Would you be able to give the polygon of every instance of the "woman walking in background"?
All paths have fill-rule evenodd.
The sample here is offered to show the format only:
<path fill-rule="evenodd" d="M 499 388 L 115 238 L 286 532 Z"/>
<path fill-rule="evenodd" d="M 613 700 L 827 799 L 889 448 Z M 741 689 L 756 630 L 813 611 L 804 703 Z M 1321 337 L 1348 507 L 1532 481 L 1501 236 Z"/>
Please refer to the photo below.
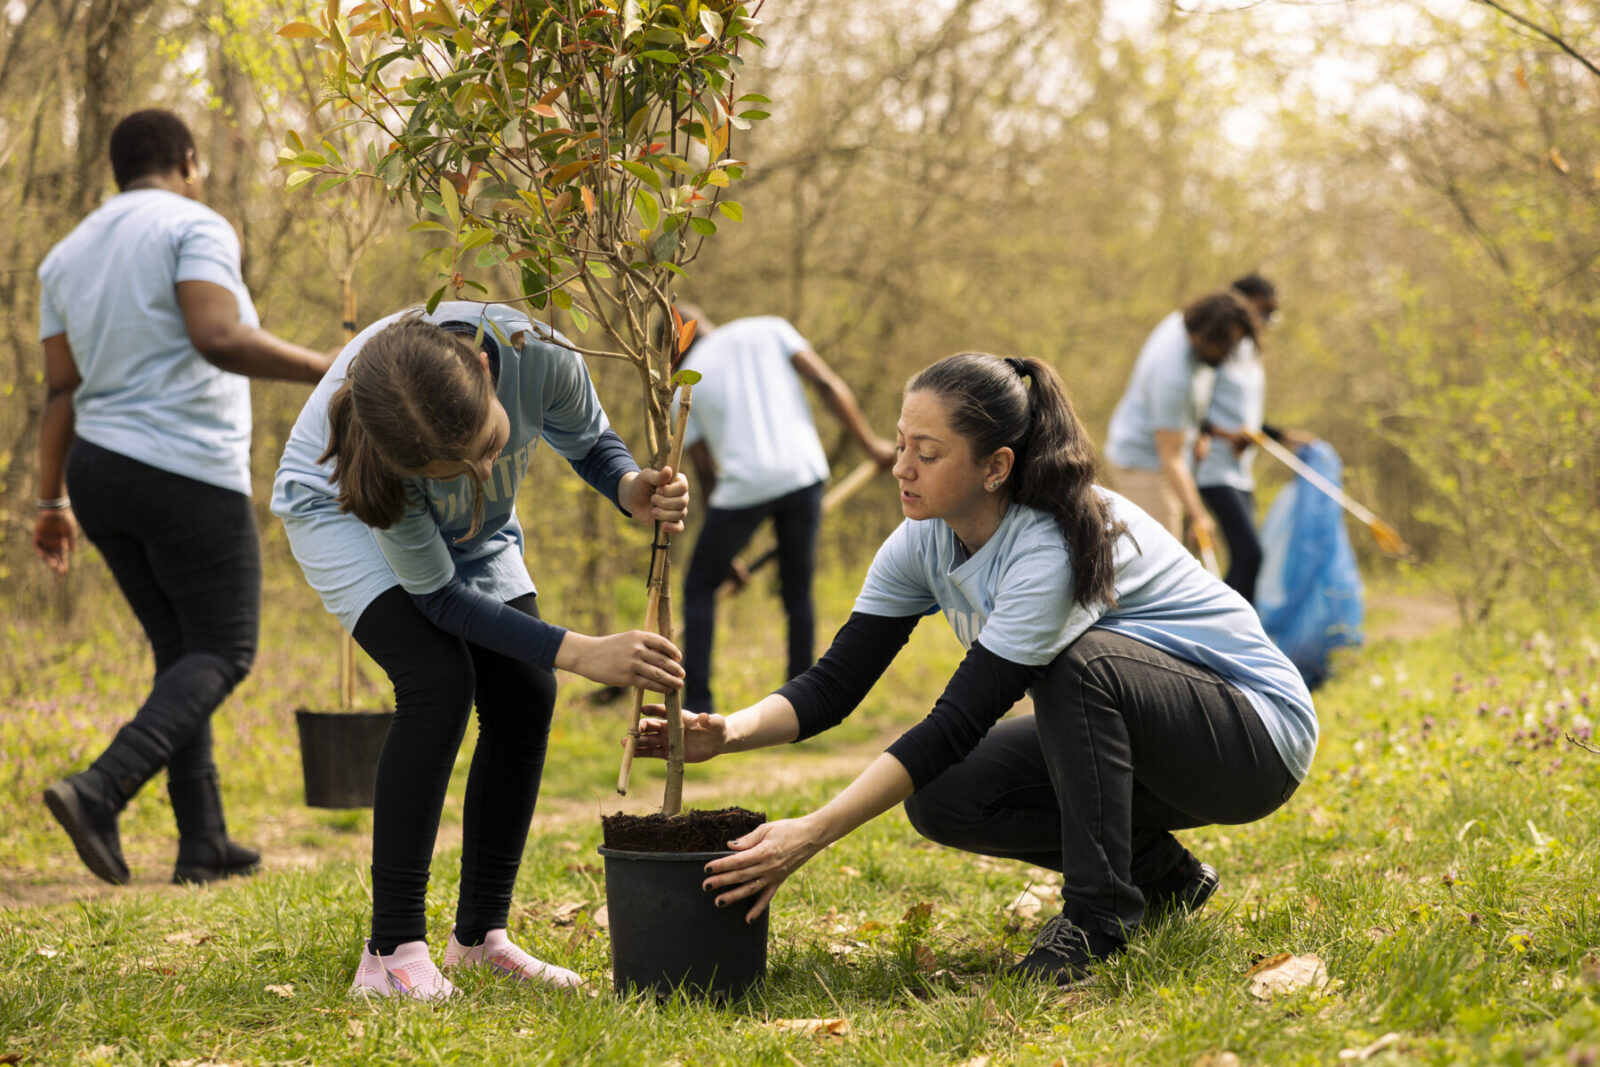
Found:
<path fill-rule="evenodd" d="M 607 684 L 669 691 L 683 684 L 678 650 L 661 635 L 638 631 L 593 638 L 541 621 L 514 503 L 538 439 L 544 438 L 592 486 L 638 521 L 681 531 L 688 500 L 687 480 L 670 470 L 640 470 L 606 418 L 581 359 L 518 311 L 498 305 L 447 301 L 430 314 L 404 313 L 377 322 L 353 339 L 308 402 L 291 432 L 275 481 L 272 510 L 282 518 L 296 559 L 325 604 L 395 685 L 396 711 L 379 763 L 374 804 L 371 931 L 351 992 L 432 1000 L 455 991 L 427 951 L 426 888 L 444 799 L 469 714 L 476 704 L 479 735 L 466 785 L 459 899 L 443 968 L 483 966 L 514 980 L 560 986 L 578 985 L 576 973 L 540 961 L 509 940 L 506 929 L 511 899 L 538 793 L 556 696 L 555 666 Z"/>
<path fill-rule="evenodd" d="M 110 157 L 119 192 L 52 249 L 41 266 L 41 328 L 48 392 L 40 429 L 40 499 L 32 540 L 39 556 L 56 572 L 66 574 L 79 526 L 101 553 L 150 642 L 157 676 L 143 705 L 89 768 L 47 788 L 43 798 L 92 873 L 116 885 L 131 879 L 118 832 L 118 816 L 143 784 L 164 766 L 180 838 L 173 881 L 203 882 L 255 870 L 260 855 L 227 837 L 209 718 L 253 664 L 259 625 L 261 574 L 259 542 L 250 500 L 249 451 L 252 425 L 248 377 L 316 383 L 332 359 L 264 332 L 241 276 L 239 242 L 228 222 L 197 200 L 195 143 L 181 119 L 152 109 L 126 116 L 110 134 Z"/>
<path fill-rule="evenodd" d="M 784 881 L 820 850 L 901 800 L 915 829 L 938 843 L 1064 872 L 1062 913 L 1046 922 L 1014 973 L 1067 985 L 1080 981 L 1155 914 L 1201 907 L 1218 886 L 1217 874 L 1176 841 L 1174 829 L 1261 819 L 1287 800 L 1309 768 L 1317 738 L 1316 714 L 1299 674 L 1266 637 L 1250 605 L 1203 569 L 1159 523 L 1117 494 L 1096 486 L 1093 450 L 1054 371 L 1037 360 L 962 354 L 938 362 L 910 380 L 898 428 L 896 474 L 906 520 L 879 549 L 849 619 L 819 663 L 776 693 L 730 716 L 685 714 L 687 759 L 801 740 L 838 724 L 865 697 L 924 615 L 940 609 L 968 651 L 926 719 L 900 737 L 839 795 L 814 813 L 763 825 L 730 845 L 737 854 L 710 862 L 705 886 L 722 906 L 743 902 L 757 915 Z M 648 721 L 640 753 L 664 754 L 664 723 Z M 1036 713 L 998 721 L 1030 689 Z"/>

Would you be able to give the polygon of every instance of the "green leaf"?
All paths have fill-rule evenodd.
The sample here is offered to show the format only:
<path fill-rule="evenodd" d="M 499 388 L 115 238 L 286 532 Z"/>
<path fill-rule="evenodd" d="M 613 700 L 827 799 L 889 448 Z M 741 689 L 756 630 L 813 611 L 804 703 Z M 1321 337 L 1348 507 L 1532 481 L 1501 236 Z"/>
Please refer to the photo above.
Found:
<path fill-rule="evenodd" d="M 677 252 L 678 238 L 676 234 L 671 232 L 662 232 L 652 244 L 651 251 L 652 258 L 658 261 L 670 261 L 671 257 Z"/>
<path fill-rule="evenodd" d="M 595 262 L 591 262 L 586 265 L 588 270 L 594 277 L 602 279 L 609 279 L 613 276 L 611 270 L 606 264 Z"/>
<path fill-rule="evenodd" d="M 293 191 L 307 184 L 316 177 L 314 172 L 307 170 L 300 170 L 290 174 L 285 185 L 286 191 Z"/>
<path fill-rule="evenodd" d="M 691 386 L 700 383 L 702 379 L 701 373 L 693 370 L 685 369 L 677 372 L 671 379 L 671 383 L 675 388 L 687 385 Z"/>
<path fill-rule="evenodd" d="M 634 160 L 622 161 L 621 166 L 653 189 L 659 191 L 661 187 L 661 178 L 651 167 Z"/>
<path fill-rule="evenodd" d="M 586 314 L 576 305 L 569 309 L 568 313 L 575 327 L 580 333 L 587 332 L 589 325 L 589 320 Z"/>
<path fill-rule="evenodd" d="M 496 236 L 493 230 L 486 227 L 479 227 L 472 230 L 462 243 L 462 252 L 470 251 L 492 241 Z"/>
<path fill-rule="evenodd" d="M 636 207 L 646 229 L 654 229 L 660 220 L 660 210 L 658 201 L 653 194 L 643 189 L 637 189 L 635 197 Z"/>
<path fill-rule="evenodd" d="M 715 234 L 717 230 L 715 223 L 708 218 L 697 216 L 689 218 L 689 225 L 696 233 L 705 236 L 710 236 Z"/>
<path fill-rule="evenodd" d="M 485 269 L 495 267 L 504 262 L 510 254 L 506 248 L 498 245 L 491 245 L 480 250 L 475 260 L 475 264 L 478 268 Z"/>
<path fill-rule="evenodd" d="M 660 63 L 676 65 L 681 61 L 681 57 L 672 52 L 663 50 L 647 50 L 635 54 L 637 58 L 650 60 Z"/>
<path fill-rule="evenodd" d="M 573 299 L 570 293 L 563 289 L 558 289 L 551 293 L 552 302 L 559 308 L 563 310 L 568 310 L 572 308 L 573 304 Z"/>
<path fill-rule="evenodd" d="M 421 220 L 408 227 L 406 232 L 441 232 L 453 234 L 453 231 L 448 227 L 440 223 L 430 220 Z"/>
<path fill-rule="evenodd" d="M 459 231 L 462 219 L 458 195 L 453 183 L 448 178 L 441 178 L 439 182 L 439 194 L 443 211 Z"/>
<path fill-rule="evenodd" d="M 729 201 L 719 203 L 718 207 L 720 212 L 729 219 L 736 222 L 742 222 L 744 218 L 743 206 L 737 202 Z"/>
<path fill-rule="evenodd" d="M 703 8 L 700 13 L 700 22 L 712 38 L 721 38 L 725 22 L 720 14 L 709 8 Z"/>
<path fill-rule="evenodd" d="M 747 110 L 740 113 L 739 117 L 743 119 L 755 121 L 766 119 L 771 117 L 770 112 L 759 110 Z"/>
<path fill-rule="evenodd" d="M 758 103 L 765 104 L 773 102 L 767 97 L 758 93 L 751 93 L 740 96 L 735 102 L 738 103 Z"/>
<path fill-rule="evenodd" d="M 442 285 L 431 294 L 425 306 L 425 312 L 430 315 L 435 311 L 445 295 L 448 285 Z"/>

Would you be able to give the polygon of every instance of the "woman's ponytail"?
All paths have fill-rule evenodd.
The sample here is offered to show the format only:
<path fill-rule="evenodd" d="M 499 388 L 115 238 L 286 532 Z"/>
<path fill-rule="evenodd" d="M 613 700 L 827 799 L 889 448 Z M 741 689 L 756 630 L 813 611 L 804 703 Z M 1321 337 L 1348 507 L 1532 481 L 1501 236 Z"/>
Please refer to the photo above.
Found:
<path fill-rule="evenodd" d="M 1075 579 L 1074 600 L 1080 604 L 1115 604 L 1115 540 L 1127 529 L 1113 518 L 1108 500 L 1093 489 L 1098 472 L 1097 455 L 1058 375 L 1047 363 L 1026 357 L 1022 361 L 1032 388 L 1028 389 L 1028 427 L 1025 454 L 1019 455 L 1015 466 L 1013 500 L 1053 515 L 1068 545 Z"/>
<path fill-rule="evenodd" d="M 1095 450 L 1071 403 L 1061 379 L 1049 365 L 1033 358 L 999 358 L 979 352 L 949 356 L 918 373 L 907 386 L 907 392 L 932 391 L 945 401 L 953 429 L 967 441 L 975 458 L 987 457 L 1005 446 L 1012 450 L 1015 458 L 1009 487 L 1014 501 L 1052 515 L 1067 545 L 1074 574 L 1073 600 L 1080 605 L 1115 604 L 1115 542 L 1127 529 L 1115 519 L 1106 499 L 1094 489 L 1098 466 Z"/>

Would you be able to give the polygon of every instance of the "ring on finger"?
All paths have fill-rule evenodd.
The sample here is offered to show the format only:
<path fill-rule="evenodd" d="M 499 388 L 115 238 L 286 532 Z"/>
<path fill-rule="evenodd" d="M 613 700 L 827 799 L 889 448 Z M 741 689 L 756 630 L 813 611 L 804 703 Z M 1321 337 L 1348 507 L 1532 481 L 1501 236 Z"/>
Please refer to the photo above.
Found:
<path fill-rule="evenodd" d="M 754 878 L 754 884 L 758 892 L 764 889 L 764 879 L 760 877 Z"/>

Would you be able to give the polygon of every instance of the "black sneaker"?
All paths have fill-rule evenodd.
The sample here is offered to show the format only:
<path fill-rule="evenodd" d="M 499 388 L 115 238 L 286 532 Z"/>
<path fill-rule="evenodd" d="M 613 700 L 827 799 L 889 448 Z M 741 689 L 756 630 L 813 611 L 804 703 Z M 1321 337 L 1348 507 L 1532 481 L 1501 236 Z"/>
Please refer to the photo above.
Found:
<path fill-rule="evenodd" d="M 1217 871 L 1209 865 L 1197 860 L 1192 854 L 1186 854 L 1185 859 L 1171 872 L 1154 882 L 1140 887 L 1145 897 L 1146 905 L 1146 922 L 1158 921 L 1180 911 L 1194 912 L 1202 908 L 1220 886 L 1220 880 Z"/>
<path fill-rule="evenodd" d="M 1032 979 L 1053 981 L 1059 987 L 1070 988 L 1083 984 L 1091 978 L 1093 965 L 1123 949 L 1123 942 L 1106 935 L 1097 935 L 1084 930 L 1063 914 L 1048 920 L 1037 935 L 1029 952 L 1008 970 L 1008 974 Z"/>

